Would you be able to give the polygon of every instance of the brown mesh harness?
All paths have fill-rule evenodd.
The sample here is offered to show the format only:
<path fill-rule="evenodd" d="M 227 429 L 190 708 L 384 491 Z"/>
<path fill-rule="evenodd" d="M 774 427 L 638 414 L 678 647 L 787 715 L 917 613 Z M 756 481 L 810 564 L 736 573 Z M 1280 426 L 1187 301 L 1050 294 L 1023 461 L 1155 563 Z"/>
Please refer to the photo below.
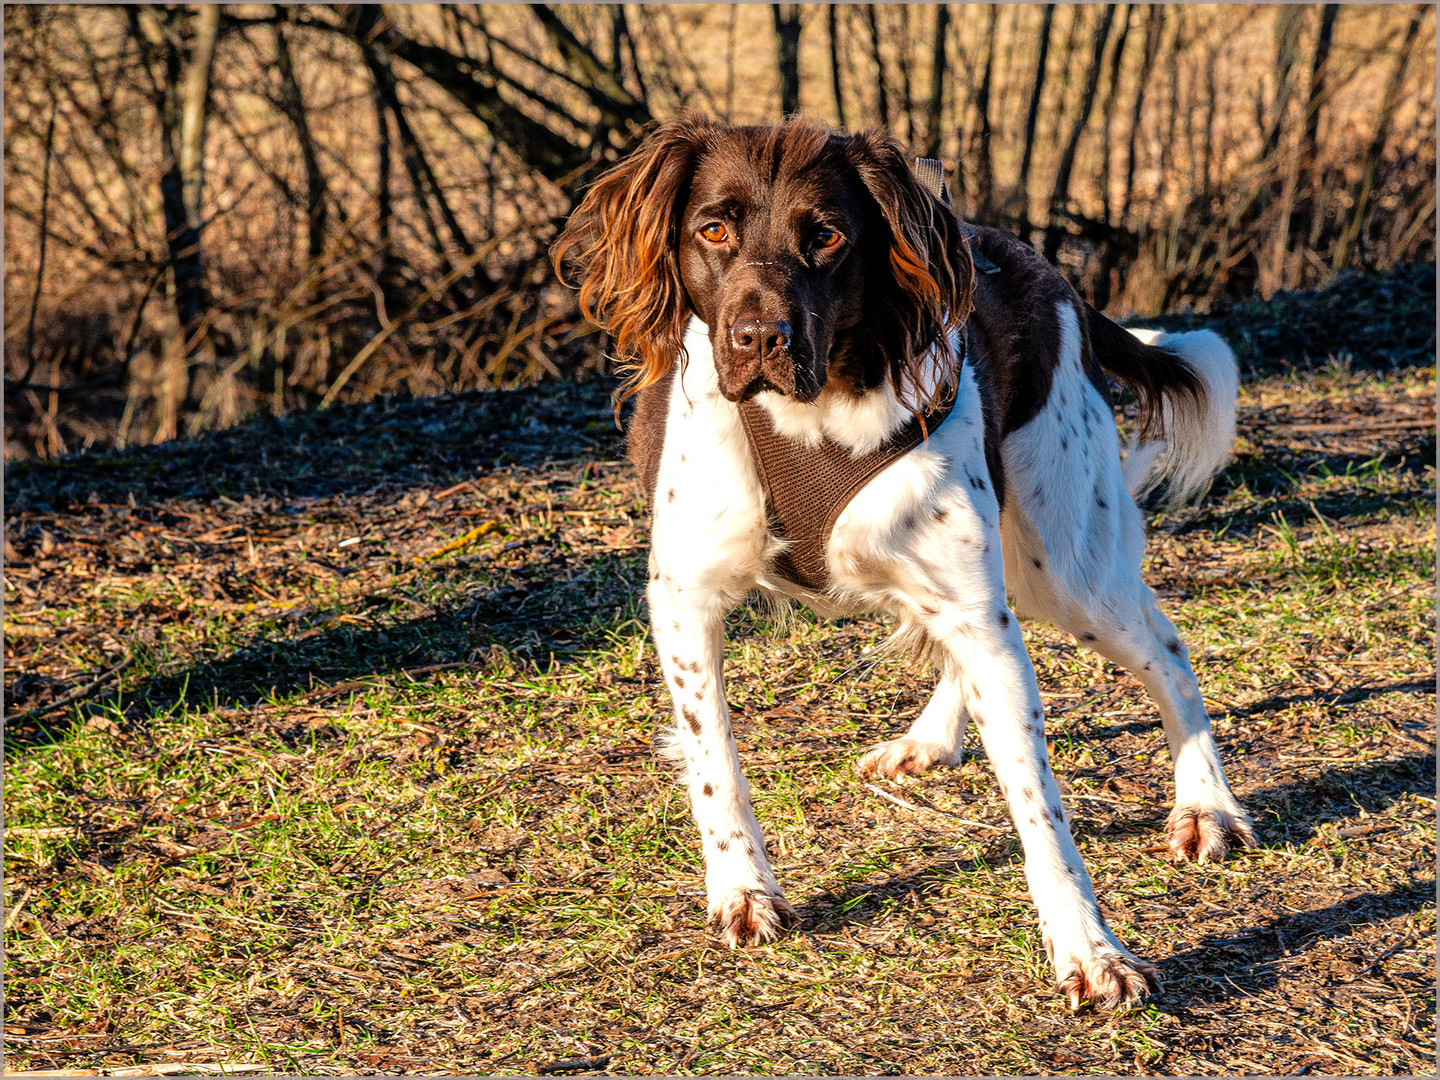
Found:
<path fill-rule="evenodd" d="M 824 554 L 836 520 L 856 493 L 880 471 L 919 444 L 950 414 L 951 403 L 926 414 L 924 426 L 914 417 L 879 448 L 855 457 L 849 449 L 827 439 L 814 449 L 778 434 L 766 409 L 753 399 L 739 404 L 739 412 L 766 500 L 772 531 L 790 544 L 774 563 L 775 572 L 785 580 L 814 591 L 825 591 L 831 581 Z"/>

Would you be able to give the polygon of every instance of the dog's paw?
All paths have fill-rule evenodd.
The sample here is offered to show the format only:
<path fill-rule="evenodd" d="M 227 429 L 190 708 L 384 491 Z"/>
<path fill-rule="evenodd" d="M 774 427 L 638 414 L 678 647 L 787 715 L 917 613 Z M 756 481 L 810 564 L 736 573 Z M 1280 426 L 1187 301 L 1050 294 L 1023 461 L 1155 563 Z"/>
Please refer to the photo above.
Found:
<path fill-rule="evenodd" d="M 1150 991 L 1158 991 L 1161 987 L 1158 969 L 1152 964 L 1135 956 L 1118 945 L 1102 942 L 1079 954 L 1055 957 L 1056 987 L 1066 996 L 1072 1011 L 1088 1003 L 1099 1009 L 1114 1009 L 1141 1001 Z M 1047 949 L 1054 953 L 1051 943 L 1047 940 Z"/>
<path fill-rule="evenodd" d="M 1250 822 L 1243 812 L 1189 805 L 1176 807 L 1170 814 L 1166 827 L 1167 843 L 1173 860 L 1179 862 L 1189 861 L 1202 862 L 1222 860 L 1233 847 L 1255 847 L 1257 842 Z"/>
<path fill-rule="evenodd" d="M 908 738 L 901 738 L 881 743 L 868 751 L 859 760 L 856 767 L 859 775 L 892 778 L 902 774 L 918 776 L 938 766 L 958 764 L 956 757 L 948 748 L 938 743 L 924 742 Z"/>
<path fill-rule="evenodd" d="M 733 948 L 764 944 L 779 939 L 787 931 L 799 923 L 799 915 L 782 895 L 751 889 L 742 889 L 729 892 L 710 905 L 710 922 L 727 946 Z"/>

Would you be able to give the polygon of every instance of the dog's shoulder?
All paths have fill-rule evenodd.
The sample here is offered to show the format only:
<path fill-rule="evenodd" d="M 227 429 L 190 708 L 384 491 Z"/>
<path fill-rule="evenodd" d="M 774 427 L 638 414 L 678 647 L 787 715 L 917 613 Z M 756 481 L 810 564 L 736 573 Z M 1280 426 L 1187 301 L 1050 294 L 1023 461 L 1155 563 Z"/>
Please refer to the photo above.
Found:
<path fill-rule="evenodd" d="M 1037 252 L 1014 235 L 993 227 L 975 227 L 970 241 L 999 271 L 976 275 L 970 324 L 974 342 L 977 372 L 993 399 L 1003 437 L 1027 424 L 1046 404 L 1062 348 L 1062 310 L 1069 305 L 1079 319 L 1083 310 L 1080 299 L 1063 275 Z M 1080 325 L 1082 357 L 1088 350 L 1082 321 Z"/>
<path fill-rule="evenodd" d="M 653 506 L 666 432 L 674 372 L 673 368 L 658 380 L 638 391 L 628 430 L 626 450 L 628 459 L 636 466 L 648 504 Z"/>

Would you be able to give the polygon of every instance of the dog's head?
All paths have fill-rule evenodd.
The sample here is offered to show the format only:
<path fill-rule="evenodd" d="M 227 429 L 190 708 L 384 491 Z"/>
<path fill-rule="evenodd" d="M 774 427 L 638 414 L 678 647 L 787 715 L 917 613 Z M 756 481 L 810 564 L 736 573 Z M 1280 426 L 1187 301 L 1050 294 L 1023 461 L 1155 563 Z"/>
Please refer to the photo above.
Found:
<path fill-rule="evenodd" d="M 666 125 L 592 185 L 555 246 L 556 268 L 571 259 L 579 270 L 579 301 L 586 316 L 612 333 L 620 359 L 633 367 L 628 393 L 660 379 L 683 352 L 682 337 L 692 312 L 708 326 L 721 392 L 734 402 L 768 389 L 811 402 L 832 379 L 861 394 L 888 379 L 913 408 L 924 407 L 955 377 L 950 335 L 969 314 L 973 266 L 958 219 L 916 180 L 898 144 L 882 134 L 838 135 L 802 121 L 773 127 L 731 127 L 689 117 Z M 932 350 L 941 356 L 941 380 L 926 375 L 922 361 Z"/>

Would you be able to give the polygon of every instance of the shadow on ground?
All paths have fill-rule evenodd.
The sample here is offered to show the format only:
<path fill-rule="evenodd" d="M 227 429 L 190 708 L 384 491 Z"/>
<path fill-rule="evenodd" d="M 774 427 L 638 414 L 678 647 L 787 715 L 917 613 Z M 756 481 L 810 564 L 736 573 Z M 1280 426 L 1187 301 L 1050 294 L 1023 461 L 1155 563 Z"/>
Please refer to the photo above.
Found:
<path fill-rule="evenodd" d="M 1250 928 L 1206 937 L 1201 943 L 1158 962 L 1167 987 L 1156 1000 L 1162 1011 L 1178 1012 L 1190 1007 L 1219 1003 L 1275 988 L 1284 976 L 1283 963 L 1321 941 L 1348 936 L 1361 927 L 1430 909 L 1435 899 L 1435 881 L 1413 879 L 1386 892 L 1364 893 L 1323 908 L 1283 916 Z M 1361 979 L 1378 965 L 1378 961 L 1357 972 L 1348 972 L 1335 985 Z"/>
<path fill-rule="evenodd" d="M 252 420 L 234 428 L 156 446 L 52 460 L 24 461 L 8 467 L 5 479 L 7 515 L 54 512 L 92 498 L 103 503 L 155 505 L 182 499 L 308 498 L 451 483 L 474 477 L 478 469 L 546 463 L 559 464 L 591 458 L 610 460 L 618 456 L 621 437 L 614 423 L 609 381 L 548 384 L 541 388 L 449 395 L 420 399 L 387 399 L 368 404 Z"/>

